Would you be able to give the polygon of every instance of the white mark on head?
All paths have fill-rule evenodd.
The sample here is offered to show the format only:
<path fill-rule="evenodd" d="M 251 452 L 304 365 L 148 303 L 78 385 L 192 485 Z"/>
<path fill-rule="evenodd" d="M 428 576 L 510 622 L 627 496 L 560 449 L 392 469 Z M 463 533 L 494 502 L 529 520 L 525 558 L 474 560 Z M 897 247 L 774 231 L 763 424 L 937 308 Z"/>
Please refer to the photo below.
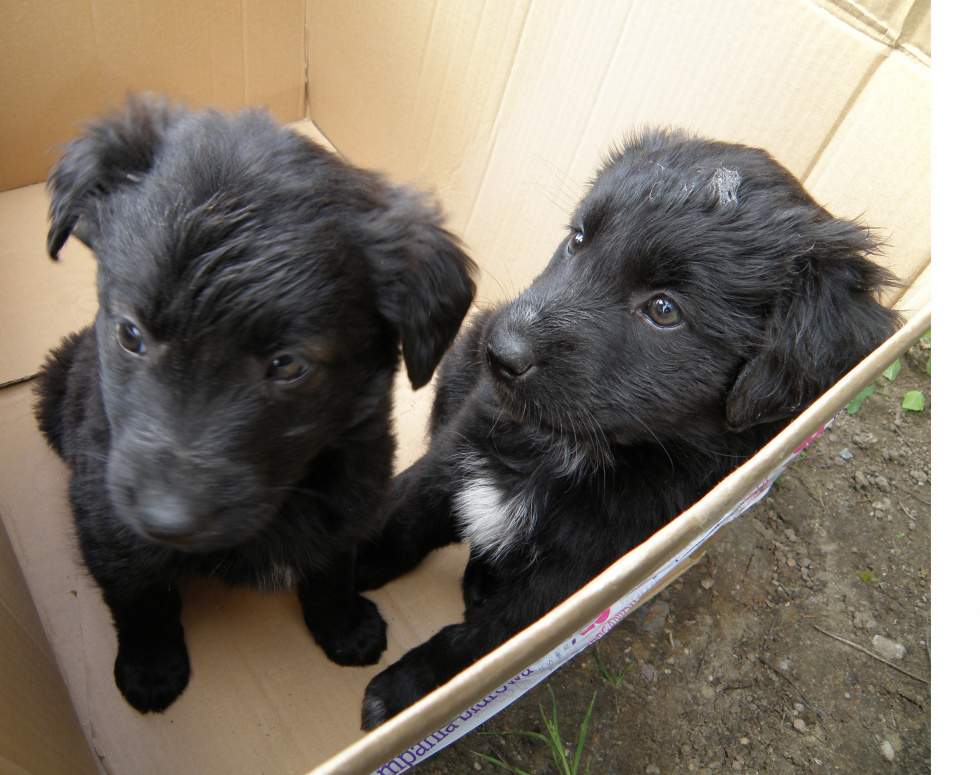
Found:
<path fill-rule="evenodd" d="M 738 201 L 737 191 L 741 181 L 741 177 L 737 170 L 725 168 L 716 169 L 712 178 L 711 184 L 717 196 L 719 203 L 724 206 L 731 205 L 736 205 Z"/>

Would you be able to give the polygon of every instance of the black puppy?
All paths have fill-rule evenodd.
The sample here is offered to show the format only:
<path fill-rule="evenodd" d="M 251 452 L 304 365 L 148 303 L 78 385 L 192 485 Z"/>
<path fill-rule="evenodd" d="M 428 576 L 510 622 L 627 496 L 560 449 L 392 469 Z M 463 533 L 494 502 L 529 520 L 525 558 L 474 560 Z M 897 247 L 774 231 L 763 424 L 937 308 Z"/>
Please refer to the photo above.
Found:
<path fill-rule="evenodd" d="M 401 349 L 413 387 L 425 384 L 457 331 L 474 294 L 474 266 L 442 224 L 438 209 L 417 194 L 349 165 L 258 111 L 231 117 L 212 112 L 192 113 L 149 98 L 133 99 L 123 115 L 97 122 L 69 146 L 49 179 L 52 218 L 47 249 L 55 258 L 72 231 L 93 250 L 98 261 L 99 311 L 94 325 L 68 338 L 51 354 L 40 375 L 36 413 L 42 432 L 71 469 L 70 496 L 81 553 L 111 612 L 118 637 L 115 682 L 130 704 L 141 712 L 163 710 L 182 692 L 190 676 L 177 583 L 192 572 L 265 589 L 297 585 L 304 618 L 316 642 L 339 665 L 373 664 L 386 647 L 386 626 L 375 605 L 353 591 L 355 545 L 378 529 L 378 514 L 392 474 L 391 387 Z"/>
<path fill-rule="evenodd" d="M 357 588 L 371 589 L 410 569 L 438 545 L 469 539 L 470 559 L 464 577 L 465 622 L 446 627 L 371 680 L 363 702 L 363 727 L 372 728 L 385 721 L 530 624 L 696 501 L 894 331 L 898 317 L 877 302 L 877 293 L 894 279 L 865 256 L 877 248 L 865 227 L 832 217 L 811 199 L 794 177 L 762 150 L 701 139 L 680 132 L 654 131 L 630 139 L 605 162 L 573 216 L 569 233 L 542 274 L 514 301 L 477 321 L 452 349 L 440 369 L 428 453 L 396 479 L 383 535 L 358 553 Z"/>

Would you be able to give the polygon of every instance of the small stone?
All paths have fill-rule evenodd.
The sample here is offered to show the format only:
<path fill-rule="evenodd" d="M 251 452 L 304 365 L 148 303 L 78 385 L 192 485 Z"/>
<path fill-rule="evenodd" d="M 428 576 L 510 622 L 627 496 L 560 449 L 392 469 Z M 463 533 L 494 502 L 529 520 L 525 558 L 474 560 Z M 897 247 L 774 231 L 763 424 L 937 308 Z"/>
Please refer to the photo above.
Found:
<path fill-rule="evenodd" d="M 882 754 L 886 760 L 890 762 L 895 760 L 895 752 L 891 743 L 887 739 L 881 743 L 880 748 Z"/>
<path fill-rule="evenodd" d="M 869 482 L 864 473 L 859 470 L 855 472 L 854 477 L 856 484 L 860 487 L 865 488 L 869 486 Z"/>
<path fill-rule="evenodd" d="M 849 460 L 853 458 L 853 453 L 851 453 L 849 449 L 845 448 L 838 453 L 840 457 L 844 460 Z"/>
<path fill-rule="evenodd" d="M 804 720 L 800 718 L 796 718 L 793 722 L 793 726 L 800 734 L 805 734 L 807 730 L 806 724 Z"/>
<path fill-rule="evenodd" d="M 707 590 L 712 588 L 714 584 L 714 580 L 710 578 L 706 578 L 701 581 L 701 587 Z"/>
<path fill-rule="evenodd" d="M 872 613 L 865 611 L 859 611 L 854 613 L 853 618 L 854 628 L 871 630 L 877 628 L 877 623 L 874 618 Z"/>
<path fill-rule="evenodd" d="M 700 692 L 701 696 L 705 699 L 713 699 L 716 695 L 716 690 L 709 685 L 706 685 L 701 688 Z"/>
<path fill-rule="evenodd" d="M 739 743 L 744 746 L 749 744 L 749 740 L 747 737 L 744 737 L 740 738 Z"/>
<path fill-rule="evenodd" d="M 655 634 L 659 633 L 664 627 L 669 610 L 668 604 L 662 600 L 653 600 L 648 607 L 648 612 L 644 617 L 641 623 L 641 627 L 648 632 Z"/>
<path fill-rule="evenodd" d="M 901 660 L 904 656 L 906 652 L 905 646 L 897 642 L 880 635 L 876 635 L 872 641 L 873 648 L 883 658 L 895 660 Z"/>
<path fill-rule="evenodd" d="M 877 488 L 883 492 L 890 492 L 890 485 L 888 481 L 884 476 L 879 475 L 874 478 L 874 483 Z"/>
<path fill-rule="evenodd" d="M 475 762 L 474 761 L 473 768 L 474 770 L 478 771 L 482 771 L 483 767 L 479 761 Z"/>
<path fill-rule="evenodd" d="M 869 432 L 859 432 L 852 435 L 852 441 L 859 449 L 866 449 L 874 444 L 878 441 L 877 437 L 873 434 Z"/>
<path fill-rule="evenodd" d="M 660 775 L 661 771 L 659 767 L 652 763 L 648 764 L 645 770 L 646 775 Z"/>

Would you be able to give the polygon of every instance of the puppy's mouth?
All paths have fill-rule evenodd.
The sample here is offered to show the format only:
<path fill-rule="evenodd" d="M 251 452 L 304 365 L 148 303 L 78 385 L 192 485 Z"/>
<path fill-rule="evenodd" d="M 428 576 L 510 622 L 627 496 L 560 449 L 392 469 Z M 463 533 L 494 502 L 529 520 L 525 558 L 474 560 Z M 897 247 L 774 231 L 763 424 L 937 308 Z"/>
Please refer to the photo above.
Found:
<path fill-rule="evenodd" d="M 516 380 L 499 376 L 487 360 L 485 364 L 491 386 L 495 397 L 500 405 L 511 419 L 522 426 L 535 427 L 551 430 L 543 415 L 533 402 L 527 399 L 525 386 L 519 385 Z"/>
<path fill-rule="evenodd" d="M 214 507 L 204 502 L 171 493 L 140 493 L 136 501 L 128 505 L 116 504 L 116 511 L 135 533 L 147 541 L 185 553 L 200 553 L 233 548 L 247 541 L 260 531 L 274 517 L 275 509 L 266 504 L 241 505 Z"/>

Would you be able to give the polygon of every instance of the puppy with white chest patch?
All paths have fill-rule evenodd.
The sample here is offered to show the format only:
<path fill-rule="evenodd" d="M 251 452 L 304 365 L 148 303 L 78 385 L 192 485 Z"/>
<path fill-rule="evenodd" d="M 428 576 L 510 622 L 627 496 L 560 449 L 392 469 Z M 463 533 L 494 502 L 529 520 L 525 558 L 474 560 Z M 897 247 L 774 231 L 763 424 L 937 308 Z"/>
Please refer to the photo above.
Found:
<path fill-rule="evenodd" d="M 879 293 L 895 279 L 867 257 L 879 247 L 864 226 L 834 218 L 812 200 L 795 178 L 763 151 L 668 131 L 650 131 L 630 139 L 606 160 L 573 216 L 569 233 L 541 275 L 515 301 L 478 317 L 440 366 L 428 452 L 396 480 L 383 534 L 360 550 L 355 577 L 359 589 L 372 589 L 411 569 L 436 547 L 468 539 L 471 553 L 463 581 L 465 617 L 415 648 L 372 680 L 364 698 L 362 726 L 378 726 L 530 624 L 703 496 L 894 331 L 899 318 L 879 303 Z"/>
<path fill-rule="evenodd" d="M 257 110 L 230 117 L 213 111 L 194 113 L 151 98 L 133 99 L 121 115 L 96 122 L 68 147 L 49 179 L 52 221 L 47 248 L 55 258 L 72 232 L 92 249 L 98 262 L 99 311 L 94 325 L 66 339 L 50 356 L 38 379 L 36 413 L 41 429 L 71 470 L 69 493 L 81 555 L 111 612 L 118 639 L 115 681 L 128 702 L 140 712 L 165 710 L 184 689 L 191 671 L 181 623 L 180 581 L 194 574 L 265 588 L 297 586 L 304 619 L 315 640 L 332 660 L 343 665 L 374 664 L 386 646 L 386 626 L 375 605 L 352 588 L 355 546 L 379 529 L 378 515 L 393 472 L 392 381 L 402 355 L 413 386 L 425 385 L 457 331 L 473 296 L 475 267 L 443 225 L 438 209 L 414 191 L 389 186 L 379 176 L 355 168 Z"/>

